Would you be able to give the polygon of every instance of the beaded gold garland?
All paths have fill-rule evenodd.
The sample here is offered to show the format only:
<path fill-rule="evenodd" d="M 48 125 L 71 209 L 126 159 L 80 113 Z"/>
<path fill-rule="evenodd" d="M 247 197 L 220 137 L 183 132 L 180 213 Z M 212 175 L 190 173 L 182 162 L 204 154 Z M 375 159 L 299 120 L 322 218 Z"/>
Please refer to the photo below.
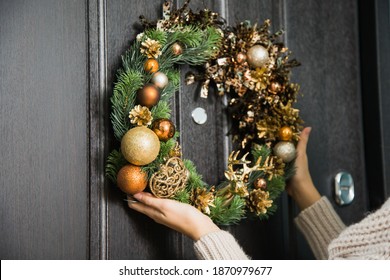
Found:
<path fill-rule="evenodd" d="M 179 65 L 203 66 L 203 70 L 196 73 L 188 72 L 185 81 L 189 85 L 198 81 L 202 84 L 200 96 L 207 99 L 209 87 L 215 86 L 219 95 L 226 95 L 228 100 L 228 109 L 232 122 L 231 134 L 236 148 L 229 156 L 227 169 L 225 173 L 226 180 L 217 186 L 210 186 L 203 181 L 194 164 L 189 159 L 183 159 L 178 139 L 179 133 L 165 133 L 163 138 L 160 134 L 159 154 L 153 161 L 140 167 L 148 174 L 149 190 L 157 197 L 174 199 L 192 205 L 213 219 L 216 223 L 225 225 L 237 223 L 245 217 L 256 217 L 263 219 L 274 213 L 277 207 L 275 201 L 284 189 L 285 182 L 293 173 L 293 163 L 295 156 L 295 147 L 298 140 L 302 121 L 299 116 L 299 110 L 293 108 L 299 88 L 297 84 L 291 83 L 289 75 L 292 68 L 299 65 L 297 61 L 289 58 L 290 52 L 279 39 L 282 32 L 271 33 L 269 19 L 259 26 L 248 21 L 243 22 L 234 27 L 227 26 L 224 20 L 216 13 L 207 9 L 196 12 L 189 9 L 189 0 L 179 10 L 172 9 L 170 0 L 163 4 L 163 18 L 156 22 L 150 22 L 140 16 L 144 29 L 122 57 L 123 67 L 118 70 L 118 77 L 111 100 L 112 110 L 111 118 L 115 137 L 125 149 L 137 158 L 137 143 L 123 143 L 129 138 L 123 137 L 128 131 L 138 126 L 147 127 L 156 133 L 156 121 L 165 120 L 169 125 L 171 131 L 175 131 L 173 124 L 170 120 L 170 99 L 177 91 L 180 85 Z M 128 163 L 121 150 L 113 150 L 107 159 L 106 174 L 116 185 L 116 177 L 120 169 Z M 149 158 L 148 151 L 144 151 L 140 156 Z"/>

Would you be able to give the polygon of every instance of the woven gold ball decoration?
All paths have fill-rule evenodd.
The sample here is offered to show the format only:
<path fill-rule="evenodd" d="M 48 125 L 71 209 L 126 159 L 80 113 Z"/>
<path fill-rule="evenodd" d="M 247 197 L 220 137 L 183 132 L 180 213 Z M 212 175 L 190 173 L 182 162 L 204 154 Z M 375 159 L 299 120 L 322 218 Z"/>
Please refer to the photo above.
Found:
<path fill-rule="evenodd" d="M 152 124 L 152 129 L 154 133 L 158 136 L 159 140 L 165 142 L 172 138 L 175 134 L 175 127 L 172 121 L 168 119 L 164 118 L 159 118 L 161 119 L 156 119 Z"/>
<path fill-rule="evenodd" d="M 148 107 L 149 109 L 155 105 L 157 104 L 160 99 L 160 94 L 159 90 L 155 85 L 151 84 L 147 84 L 137 92 L 137 101 L 140 105 Z"/>
<path fill-rule="evenodd" d="M 148 128 L 144 126 L 140 126 L 130 129 L 123 137 L 121 143 L 121 151 L 123 155 L 127 161 L 134 165 L 140 166 L 148 164 L 155 160 L 158 155 L 160 148 L 160 142 L 157 136 L 153 131 Z"/>
<path fill-rule="evenodd" d="M 150 179 L 149 184 L 150 189 L 153 194 L 157 197 L 164 198 L 169 198 L 174 196 L 178 192 L 184 189 L 186 185 L 189 176 L 189 172 L 185 167 L 183 162 L 180 158 L 176 157 L 171 157 L 166 163 L 166 164 L 161 166 L 159 171 L 155 172 Z"/>
<path fill-rule="evenodd" d="M 139 167 L 131 164 L 127 164 L 120 169 L 117 175 L 117 184 L 120 189 L 124 192 L 128 194 L 133 195 L 144 190 L 147 186 L 148 180 L 147 174 Z"/>
<path fill-rule="evenodd" d="M 252 66 L 254 68 L 260 68 L 264 65 L 269 61 L 269 56 L 268 52 L 266 48 L 260 45 L 254 45 L 248 50 L 247 55 L 247 60 L 251 67 Z"/>
<path fill-rule="evenodd" d="M 287 163 L 293 160 L 296 156 L 296 149 L 293 143 L 285 141 L 280 141 L 273 147 L 274 154 L 283 160 L 283 162 Z"/>

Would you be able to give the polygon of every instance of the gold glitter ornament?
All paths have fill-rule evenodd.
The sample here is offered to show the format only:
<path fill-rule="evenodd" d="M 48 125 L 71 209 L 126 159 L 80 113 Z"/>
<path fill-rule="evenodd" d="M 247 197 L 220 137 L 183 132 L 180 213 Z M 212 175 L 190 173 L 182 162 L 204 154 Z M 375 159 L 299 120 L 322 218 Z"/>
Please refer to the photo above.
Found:
<path fill-rule="evenodd" d="M 260 68 L 266 64 L 269 60 L 269 56 L 268 52 L 266 48 L 260 45 L 254 45 L 248 50 L 247 55 L 247 60 L 250 65 L 254 68 Z"/>
<path fill-rule="evenodd" d="M 273 150 L 275 155 L 283 160 L 283 162 L 287 163 L 293 160 L 296 156 L 296 149 L 294 144 L 290 142 L 284 141 L 280 141 L 274 146 Z"/>
<path fill-rule="evenodd" d="M 160 142 L 156 134 L 150 129 L 144 126 L 140 126 L 131 129 L 124 135 L 121 141 L 121 151 L 125 159 L 129 162 L 134 165 L 140 166 L 149 164 L 157 158 L 160 148 Z"/>

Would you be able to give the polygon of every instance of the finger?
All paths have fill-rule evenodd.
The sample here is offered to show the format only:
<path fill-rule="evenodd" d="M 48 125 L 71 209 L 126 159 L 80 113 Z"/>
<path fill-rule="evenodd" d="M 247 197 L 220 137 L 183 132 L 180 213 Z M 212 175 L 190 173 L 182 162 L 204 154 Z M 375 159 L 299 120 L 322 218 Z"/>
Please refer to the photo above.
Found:
<path fill-rule="evenodd" d="M 129 208 L 148 216 L 149 217 L 153 219 L 155 219 L 155 217 L 161 213 L 156 209 L 142 203 L 131 203 L 130 205 L 129 203 Z"/>
<path fill-rule="evenodd" d="M 140 202 L 148 206 L 153 208 L 158 209 L 161 207 L 161 199 L 157 198 L 150 194 L 145 192 L 139 192 L 141 193 L 134 194 L 134 196 L 133 197 Z"/>
<path fill-rule="evenodd" d="M 300 135 L 300 139 L 297 146 L 297 150 L 299 154 L 305 154 L 306 152 L 307 145 L 309 138 L 310 133 L 312 128 L 311 127 L 307 127 L 303 129 Z"/>

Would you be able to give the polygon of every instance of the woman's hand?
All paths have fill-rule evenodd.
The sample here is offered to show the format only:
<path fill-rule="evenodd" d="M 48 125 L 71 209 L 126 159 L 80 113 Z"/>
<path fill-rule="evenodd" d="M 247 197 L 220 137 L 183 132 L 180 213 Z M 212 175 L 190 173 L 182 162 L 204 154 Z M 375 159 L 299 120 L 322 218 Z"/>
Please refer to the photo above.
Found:
<path fill-rule="evenodd" d="M 202 236 L 214 231 L 218 231 L 219 229 L 212 221 L 209 217 L 205 215 L 191 205 L 168 199 L 155 198 L 152 194 L 144 192 L 135 194 L 133 197 L 138 201 L 129 200 L 128 205 L 129 207 L 150 217 L 156 222 L 164 225 L 186 235 L 195 241 L 199 240 Z"/>
<path fill-rule="evenodd" d="M 306 152 L 306 149 L 311 129 L 312 128 L 308 127 L 301 132 L 300 139 L 297 146 L 297 157 L 295 161 L 296 173 L 289 181 L 286 189 L 288 193 L 295 201 L 300 209 L 302 210 L 310 206 L 314 203 L 321 198 L 321 197 L 314 185 L 309 171 L 308 160 Z"/>

